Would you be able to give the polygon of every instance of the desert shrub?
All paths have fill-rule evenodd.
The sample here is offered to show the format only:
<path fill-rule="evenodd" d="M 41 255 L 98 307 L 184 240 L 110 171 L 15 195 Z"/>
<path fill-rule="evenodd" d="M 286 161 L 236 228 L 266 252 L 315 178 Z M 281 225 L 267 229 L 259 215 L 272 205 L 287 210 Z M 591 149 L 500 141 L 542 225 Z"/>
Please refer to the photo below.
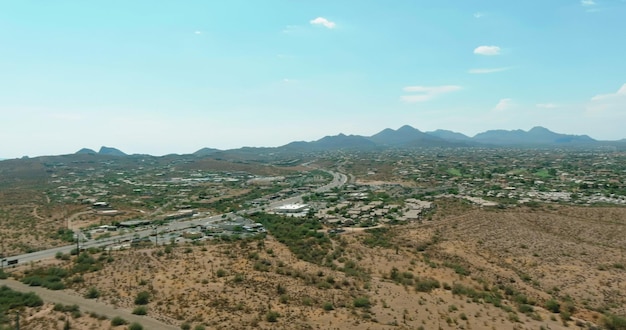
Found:
<path fill-rule="evenodd" d="M 225 270 L 220 268 L 216 271 L 216 275 L 219 277 L 223 277 L 227 274 Z"/>
<path fill-rule="evenodd" d="M 206 330 L 206 327 L 204 325 L 198 324 L 200 325 L 196 325 L 194 328 L 194 330 Z"/>
<path fill-rule="evenodd" d="M 334 310 L 334 307 L 332 303 L 331 302 L 327 302 L 323 304 L 323 308 L 325 311 L 329 311 Z"/>
<path fill-rule="evenodd" d="M 147 314 L 147 310 L 146 307 L 142 306 L 138 306 L 133 309 L 132 314 L 139 315 L 145 315 Z"/>
<path fill-rule="evenodd" d="M 626 318 L 624 317 L 612 314 L 608 314 L 604 316 L 602 321 L 604 326 L 609 330 L 626 330 Z"/>
<path fill-rule="evenodd" d="M 458 274 L 460 275 L 467 276 L 470 274 L 470 273 L 471 272 L 461 265 L 457 263 L 449 262 L 445 262 L 443 265 L 446 267 L 451 268 Z"/>
<path fill-rule="evenodd" d="M 559 302 L 553 299 L 549 299 L 551 300 L 546 301 L 545 306 L 546 309 L 554 313 L 559 313 L 560 309 L 560 305 Z"/>
<path fill-rule="evenodd" d="M 142 325 L 138 323 L 134 322 L 135 323 L 130 324 L 128 328 L 128 330 L 142 330 L 144 329 Z"/>
<path fill-rule="evenodd" d="M 1 324 L 8 322 L 9 320 L 7 316 L 8 311 L 11 309 L 23 307 L 37 307 L 43 305 L 43 300 L 38 296 L 32 292 L 28 293 L 23 293 L 14 291 L 6 286 L 0 286 L 0 328 L 3 328 Z"/>
<path fill-rule="evenodd" d="M 118 316 L 115 316 L 111 321 L 111 325 L 114 326 L 116 326 L 125 325 L 129 323 L 124 319 Z"/>
<path fill-rule="evenodd" d="M 191 329 L 191 325 L 187 322 L 185 322 L 181 324 L 181 330 L 189 330 Z"/>
<path fill-rule="evenodd" d="M 234 278 L 233 281 L 236 283 L 240 283 L 244 281 L 245 279 L 245 278 L 244 274 L 240 273 L 237 273 Z"/>
<path fill-rule="evenodd" d="M 530 314 L 534 312 L 534 308 L 530 305 L 526 304 L 521 304 L 519 305 L 518 306 L 518 311 L 525 314 Z"/>
<path fill-rule="evenodd" d="M 436 279 L 428 278 L 417 278 L 415 282 L 415 287 L 416 291 L 421 292 L 429 292 L 433 290 L 433 289 L 440 288 L 440 283 Z"/>
<path fill-rule="evenodd" d="M 367 308 L 371 307 L 371 303 L 368 297 L 358 297 L 353 300 L 353 306 L 359 308 Z"/>
<path fill-rule="evenodd" d="M 280 315 L 278 312 L 274 311 L 268 311 L 266 315 L 266 321 L 269 322 L 277 322 L 278 318 Z"/>
<path fill-rule="evenodd" d="M 145 305 L 149 303 L 150 299 L 150 293 L 146 291 L 142 291 L 138 293 L 134 301 L 135 304 L 138 305 Z"/>
<path fill-rule="evenodd" d="M 100 295 L 100 293 L 97 288 L 93 287 L 89 288 L 89 289 L 85 295 L 85 298 L 91 299 L 95 299 L 99 297 Z"/>

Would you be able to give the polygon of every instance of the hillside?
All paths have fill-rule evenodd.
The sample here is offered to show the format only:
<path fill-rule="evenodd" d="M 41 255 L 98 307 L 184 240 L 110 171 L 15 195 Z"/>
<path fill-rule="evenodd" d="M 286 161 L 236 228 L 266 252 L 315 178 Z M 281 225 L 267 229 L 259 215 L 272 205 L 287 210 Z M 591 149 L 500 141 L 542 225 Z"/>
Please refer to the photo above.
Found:
<path fill-rule="evenodd" d="M 84 282 L 74 285 L 72 289 L 82 296 L 94 287 L 100 294 L 99 300 L 132 310 L 133 301 L 140 291 L 149 291 L 148 315 L 172 324 L 204 325 L 211 328 L 264 329 L 286 328 L 393 329 L 453 329 L 461 327 L 468 329 L 537 329 L 541 328 L 564 329 L 609 323 L 598 311 L 608 310 L 623 314 L 626 299 L 620 278 L 625 274 L 622 268 L 612 266 L 623 262 L 619 251 L 624 248 L 624 209 L 583 209 L 566 207 L 555 209 L 484 210 L 461 204 L 442 201 L 431 221 L 371 230 L 348 230 L 345 234 L 310 240 L 305 251 L 286 237 L 291 232 L 271 229 L 268 238 L 234 241 L 216 240 L 158 248 L 148 247 L 112 253 L 114 261 L 104 264 L 102 270 L 83 274 Z M 321 259 L 310 255 L 313 251 L 319 251 Z M 584 220 L 601 217 L 602 221 L 588 222 Z M 585 231 L 573 230 L 584 224 Z M 605 289 L 596 291 L 601 282 Z"/>

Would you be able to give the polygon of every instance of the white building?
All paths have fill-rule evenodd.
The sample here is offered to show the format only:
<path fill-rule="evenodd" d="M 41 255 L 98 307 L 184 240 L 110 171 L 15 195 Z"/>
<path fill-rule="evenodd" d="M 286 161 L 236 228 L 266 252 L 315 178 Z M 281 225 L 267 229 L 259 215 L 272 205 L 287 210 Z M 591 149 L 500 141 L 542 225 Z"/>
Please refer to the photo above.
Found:
<path fill-rule="evenodd" d="M 309 204 L 303 204 L 297 203 L 295 204 L 288 204 L 280 206 L 275 208 L 274 211 L 278 213 L 303 213 L 308 212 L 309 208 Z"/>

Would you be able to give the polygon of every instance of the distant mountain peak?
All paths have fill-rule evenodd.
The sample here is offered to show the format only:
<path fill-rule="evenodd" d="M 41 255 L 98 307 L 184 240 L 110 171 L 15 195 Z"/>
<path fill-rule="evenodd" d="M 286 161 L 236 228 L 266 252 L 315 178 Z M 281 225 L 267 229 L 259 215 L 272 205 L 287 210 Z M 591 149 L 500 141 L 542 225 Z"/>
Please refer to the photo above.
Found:
<path fill-rule="evenodd" d="M 551 132 L 550 130 L 544 127 L 540 126 L 535 126 L 528 131 L 531 132 Z"/>
<path fill-rule="evenodd" d="M 395 131 L 400 132 L 412 132 L 419 131 L 419 130 L 409 125 L 404 125 Z"/>
<path fill-rule="evenodd" d="M 119 156 L 126 156 L 127 154 L 115 148 L 110 147 L 102 146 L 99 151 L 98 154 L 104 155 Z"/>
<path fill-rule="evenodd" d="M 398 147 L 412 145 L 429 144 L 433 142 L 442 142 L 443 140 L 433 136 L 428 135 L 413 127 L 408 125 L 405 125 L 396 130 L 387 128 L 372 136 L 368 139 L 379 145 L 386 146 L 394 146 Z"/>
<path fill-rule="evenodd" d="M 508 131 L 506 130 L 492 130 L 477 134 L 472 140 L 479 142 L 496 145 L 558 145 L 569 144 L 567 145 L 582 144 L 596 142 L 595 140 L 585 135 L 581 136 L 575 135 L 562 134 L 553 132 L 546 128 L 540 126 L 536 126 L 527 131 L 527 132 L 520 129 Z"/>
<path fill-rule="evenodd" d="M 96 151 L 93 150 L 88 148 L 83 148 L 79 150 L 74 154 L 96 154 Z"/>

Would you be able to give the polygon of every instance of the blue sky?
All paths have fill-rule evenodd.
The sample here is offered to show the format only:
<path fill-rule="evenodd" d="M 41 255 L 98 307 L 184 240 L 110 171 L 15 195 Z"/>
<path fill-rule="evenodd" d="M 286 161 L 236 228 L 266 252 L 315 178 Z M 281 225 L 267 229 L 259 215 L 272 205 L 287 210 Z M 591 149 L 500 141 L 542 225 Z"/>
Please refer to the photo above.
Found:
<path fill-rule="evenodd" d="M 424 131 L 447 128 L 470 136 L 488 129 L 527 129 L 541 125 L 559 133 L 586 134 L 600 140 L 626 139 L 626 43 L 622 34 L 626 31 L 626 0 L 479 1 L 357 0 L 327 1 L 298 0 L 160 1 L 68 1 L 0 0 L 0 158 L 72 153 L 84 147 L 112 146 L 129 153 L 191 153 L 203 147 L 279 146 L 295 140 L 309 141 L 340 133 L 368 135 L 407 124 Z"/>

